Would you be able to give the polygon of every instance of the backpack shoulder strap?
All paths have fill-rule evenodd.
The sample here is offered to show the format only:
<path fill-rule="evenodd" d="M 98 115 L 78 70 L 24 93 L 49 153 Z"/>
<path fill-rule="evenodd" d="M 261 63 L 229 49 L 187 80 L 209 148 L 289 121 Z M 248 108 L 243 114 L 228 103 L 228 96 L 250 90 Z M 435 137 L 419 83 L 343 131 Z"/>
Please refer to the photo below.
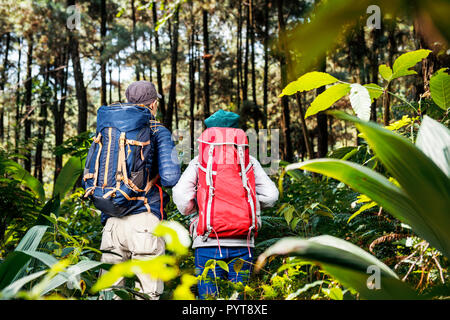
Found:
<path fill-rule="evenodd" d="M 158 121 L 153 119 L 151 119 L 150 122 L 150 128 L 154 134 L 155 133 L 157 132 L 159 127 L 163 127 L 165 126 Z"/>

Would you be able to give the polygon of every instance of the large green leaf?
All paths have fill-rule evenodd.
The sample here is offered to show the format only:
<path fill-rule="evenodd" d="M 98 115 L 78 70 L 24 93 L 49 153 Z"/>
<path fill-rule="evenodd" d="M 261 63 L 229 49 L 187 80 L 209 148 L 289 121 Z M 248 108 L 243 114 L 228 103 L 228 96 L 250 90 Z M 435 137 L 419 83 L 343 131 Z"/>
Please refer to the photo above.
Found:
<path fill-rule="evenodd" d="M 378 158 L 390 173 L 400 184 L 401 188 L 395 186 L 382 176 L 369 169 L 353 163 L 331 159 L 320 159 L 288 166 L 285 170 L 296 169 L 304 169 L 330 176 L 343 182 L 359 192 L 366 195 L 399 219 L 408 224 L 415 230 L 417 234 L 428 241 L 445 255 L 450 257 L 450 217 L 448 209 L 450 205 L 450 181 L 446 174 L 427 156 L 407 139 L 381 127 L 374 123 L 363 121 L 357 118 L 341 112 L 332 112 L 337 118 L 353 121 L 364 136 Z"/>
<path fill-rule="evenodd" d="M 97 261 L 87 260 L 83 260 L 74 265 L 69 266 L 65 272 L 61 272 L 51 279 L 46 287 L 40 295 L 44 295 L 48 293 L 58 287 L 69 281 L 74 281 L 77 277 L 79 275 L 87 271 L 95 269 L 100 268 L 104 263 Z M 79 286 L 79 283 L 74 283 L 75 287 Z"/>
<path fill-rule="evenodd" d="M 29 229 L 19 243 L 15 249 L 15 251 L 27 251 L 25 252 L 35 251 L 38 247 L 41 240 L 47 230 L 48 226 L 42 225 L 36 225 Z M 24 276 L 27 268 L 30 262 L 30 257 L 28 259 L 21 269 L 19 270 L 11 281 L 14 281 Z"/>
<path fill-rule="evenodd" d="M 34 177 L 19 164 L 11 160 L 2 160 L 2 166 L 9 176 L 13 177 L 15 179 L 20 181 L 34 193 L 41 201 L 45 201 L 45 192 L 43 186 L 38 179 Z"/>
<path fill-rule="evenodd" d="M 399 219 L 406 223 L 411 225 L 415 223 L 423 224 L 424 220 L 416 211 L 405 192 L 396 186 L 380 174 L 368 168 L 352 162 L 336 159 L 315 159 L 287 166 L 286 170 L 302 169 L 322 174 L 333 178 L 343 182 L 358 192 L 366 195 Z M 432 232 L 427 229 L 426 231 Z"/>
<path fill-rule="evenodd" d="M 425 116 L 420 127 L 416 140 L 416 146 L 426 154 L 429 158 L 433 160 L 438 167 L 450 178 L 450 130 L 437 121 L 427 116 Z"/>
<path fill-rule="evenodd" d="M 0 294 L 1 298 L 6 300 L 11 298 L 26 284 L 40 277 L 45 274 L 48 270 L 42 270 L 21 278 L 13 282 L 1 291 Z"/>
<path fill-rule="evenodd" d="M 403 54 L 396 59 L 393 64 L 393 72 L 391 80 L 402 76 L 417 74 L 417 72 L 409 69 L 414 66 L 423 59 L 427 57 L 431 51 L 427 49 L 419 49 L 419 50 L 408 52 Z"/>
<path fill-rule="evenodd" d="M 414 299 L 418 298 L 416 294 L 407 285 L 400 281 L 394 272 L 383 263 L 367 252 L 351 243 L 341 239 L 326 235 L 308 239 L 294 238 L 285 238 L 279 241 L 269 248 L 259 256 L 256 264 L 258 269 L 261 268 L 267 258 L 273 255 L 285 255 L 290 254 L 298 256 L 306 260 L 320 264 L 321 267 L 346 286 L 357 290 L 363 299 Z M 372 275 L 375 269 L 379 276 L 379 289 L 374 288 L 370 289 L 367 282 Z"/>
<path fill-rule="evenodd" d="M 366 122 L 341 112 L 333 112 L 335 116 L 343 120 L 349 120 L 354 122 L 359 131 L 363 133 L 366 140 L 384 166 L 389 172 L 392 177 L 396 179 L 409 198 L 430 232 L 421 235 L 444 254 L 450 258 L 450 210 L 450 179 L 435 163 L 408 139 L 371 122 Z M 422 226 L 414 225 L 413 227 L 418 232 Z"/>
<path fill-rule="evenodd" d="M 0 265 L 0 291 L 9 285 L 15 280 L 16 276 L 29 261 L 30 257 L 24 253 L 20 251 L 14 251 L 9 254 L 6 258 Z"/>
<path fill-rule="evenodd" d="M 37 259 L 45 264 L 50 267 L 57 262 L 57 259 L 50 255 L 43 252 L 33 251 L 12 251 L 0 265 L 0 290 L 2 290 L 9 285 L 19 279 L 17 276 L 20 271 L 25 267 L 31 258 Z"/>
<path fill-rule="evenodd" d="M 442 68 L 435 73 L 431 76 L 429 85 L 430 89 L 430 93 L 433 100 L 438 106 L 444 110 L 447 110 L 450 106 L 450 75 L 445 72 L 448 68 Z"/>
<path fill-rule="evenodd" d="M 308 91 L 321 87 L 325 85 L 331 84 L 340 81 L 327 73 L 313 71 L 315 72 L 310 72 L 303 75 L 296 80 L 288 84 L 283 90 L 279 97 L 286 95 L 291 95 L 297 92 L 301 92 Z"/>
<path fill-rule="evenodd" d="M 59 195 L 60 199 L 63 199 L 64 197 L 73 187 L 83 170 L 85 159 L 81 159 L 80 157 L 76 156 L 72 156 L 67 162 L 61 170 L 56 180 L 53 193 L 53 197 Z"/>
<path fill-rule="evenodd" d="M 24 251 L 32 251 L 36 250 L 40 242 L 48 227 L 49 226 L 43 225 L 36 225 L 29 229 L 25 235 L 23 237 L 15 249 L 15 250 Z"/>
<path fill-rule="evenodd" d="M 306 118 L 319 112 L 327 109 L 333 105 L 337 101 L 346 95 L 350 92 L 350 85 L 345 83 L 339 83 L 327 89 L 316 97 L 309 107 L 306 112 L 305 117 Z"/>

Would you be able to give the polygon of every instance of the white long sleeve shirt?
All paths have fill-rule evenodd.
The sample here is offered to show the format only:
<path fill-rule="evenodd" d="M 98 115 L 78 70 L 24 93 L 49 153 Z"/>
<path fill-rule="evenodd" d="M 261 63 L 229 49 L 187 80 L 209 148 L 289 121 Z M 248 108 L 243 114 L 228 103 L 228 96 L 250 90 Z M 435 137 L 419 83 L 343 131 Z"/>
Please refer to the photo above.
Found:
<path fill-rule="evenodd" d="M 176 185 L 172 188 L 173 200 L 182 215 L 189 215 L 197 212 L 196 197 L 196 188 L 198 176 L 198 159 L 196 156 L 189 164 Z M 258 160 L 250 155 L 250 160 L 253 166 L 255 178 L 255 190 L 257 198 L 256 205 L 256 213 L 258 225 L 258 230 L 261 226 L 260 208 L 272 207 L 278 199 L 279 193 L 275 183 L 268 177 Z M 204 242 L 202 237 L 198 237 L 196 231 L 198 214 L 192 221 L 190 231 L 193 241 L 193 248 L 212 246 L 218 246 L 218 241 L 213 238 L 208 238 Z M 253 235 L 249 242 L 245 239 L 220 238 L 220 246 L 229 247 L 254 247 L 254 239 Z"/>

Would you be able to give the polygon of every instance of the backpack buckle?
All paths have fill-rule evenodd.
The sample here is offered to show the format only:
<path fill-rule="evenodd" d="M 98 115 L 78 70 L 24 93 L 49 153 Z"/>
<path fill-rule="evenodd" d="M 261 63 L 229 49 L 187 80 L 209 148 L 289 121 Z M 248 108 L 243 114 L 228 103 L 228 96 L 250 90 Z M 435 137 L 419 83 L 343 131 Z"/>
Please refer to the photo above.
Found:
<path fill-rule="evenodd" d="M 208 238 L 212 231 L 212 228 L 210 227 L 208 227 L 208 229 L 204 235 L 202 237 L 202 241 L 205 242 L 206 242 Z"/>

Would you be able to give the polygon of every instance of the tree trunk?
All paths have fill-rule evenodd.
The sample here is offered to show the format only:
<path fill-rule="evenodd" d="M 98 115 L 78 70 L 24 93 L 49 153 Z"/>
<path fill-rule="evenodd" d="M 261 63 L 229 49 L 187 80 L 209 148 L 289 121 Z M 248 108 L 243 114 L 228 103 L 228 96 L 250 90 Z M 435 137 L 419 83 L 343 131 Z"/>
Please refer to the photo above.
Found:
<path fill-rule="evenodd" d="M 117 64 L 118 70 L 118 101 L 122 102 L 121 95 L 121 70 L 120 66 L 121 64 L 120 60 L 120 56 L 118 56 L 118 60 Z"/>
<path fill-rule="evenodd" d="M 132 13 L 131 17 L 132 21 L 132 27 L 133 41 L 134 53 L 137 54 L 137 47 L 136 28 L 136 17 L 135 0 L 131 0 L 131 5 Z M 140 76 L 139 59 L 137 59 L 135 69 L 137 82 L 138 81 L 140 80 Z"/>
<path fill-rule="evenodd" d="M 195 80 L 196 64 L 196 55 L 195 32 L 195 18 L 192 12 L 192 2 L 190 3 L 191 15 L 191 26 L 192 30 L 188 40 L 189 46 L 189 94 L 190 100 L 189 98 L 190 106 L 189 104 L 190 134 L 190 146 L 192 152 L 194 149 L 194 123 L 195 119 L 194 115 L 196 92 Z"/>
<path fill-rule="evenodd" d="M 378 72 L 379 56 L 379 52 L 381 44 L 380 45 L 381 38 L 383 34 L 383 27 L 381 24 L 381 29 L 374 28 L 372 32 L 373 37 L 372 50 L 371 49 L 372 57 L 370 60 L 371 76 L 371 82 L 378 85 Z M 370 120 L 376 122 L 377 120 L 377 100 L 373 100 L 375 101 L 371 105 L 371 111 Z"/>
<path fill-rule="evenodd" d="M 8 68 L 8 58 L 10 46 L 10 42 L 11 38 L 9 31 L 7 34 L 6 32 L 6 40 L 3 64 L 2 73 L 1 71 L 0 90 L 1 94 L 4 95 L 4 91 L 6 82 L 7 81 L 6 77 Z M 4 108 L 1 108 L 0 113 L 0 140 L 3 144 L 5 135 L 4 124 L 4 119 L 5 113 Z"/>
<path fill-rule="evenodd" d="M 318 148 L 317 157 L 322 158 L 326 156 L 328 152 L 328 123 L 327 114 L 322 111 L 317 114 L 316 119 L 317 117 L 318 137 Z M 326 72 L 326 58 L 324 58 L 319 71 Z M 325 91 L 325 86 L 316 89 L 316 96 Z"/>
<path fill-rule="evenodd" d="M 314 157 L 313 149 L 309 135 L 308 129 L 306 123 L 305 116 L 305 112 L 304 112 L 301 100 L 301 95 L 298 91 L 296 94 L 296 98 L 299 109 L 300 119 L 301 124 L 302 128 L 302 132 L 304 141 L 309 159 L 313 159 Z"/>
<path fill-rule="evenodd" d="M 174 14 L 174 20 L 172 37 L 171 46 L 171 58 L 170 56 L 171 64 L 171 80 L 170 85 L 169 98 L 166 113 L 164 119 L 164 124 L 171 132 L 172 128 L 173 114 L 176 103 L 176 97 L 177 75 L 178 49 L 178 43 L 179 21 L 179 9 L 177 8 Z"/>
<path fill-rule="evenodd" d="M 72 34 L 74 33 L 69 31 L 69 38 L 70 54 L 72 62 L 74 75 L 76 94 L 78 105 L 78 119 L 77 130 L 78 134 L 87 131 L 88 104 L 87 97 L 86 89 L 84 83 L 84 79 L 82 70 L 81 65 L 79 51 L 79 45 L 78 38 Z M 68 5 L 74 5 L 76 1 L 72 0 L 68 1 Z"/>
<path fill-rule="evenodd" d="M 109 83 L 109 104 L 112 104 L 113 101 L 112 96 L 112 89 L 113 85 L 112 80 L 112 68 L 111 63 L 108 63 L 107 68 L 108 66 Z"/>
<path fill-rule="evenodd" d="M 21 95 L 20 91 L 21 91 L 20 81 L 21 69 L 22 44 L 22 40 L 19 36 L 18 41 L 18 47 L 19 53 L 18 51 L 17 70 L 16 95 L 16 106 L 15 123 L 16 125 L 14 129 L 15 147 L 15 151 L 13 151 L 17 154 L 19 153 L 20 135 L 20 124 L 19 124 L 21 116 L 21 106 L 22 102 Z M 14 159 L 17 163 L 18 159 L 17 157 L 16 157 Z"/>
<path fill-rule="evenodd" d="M 254 126 L 256 131 L 258 132 L 259 127 L 258 123 L 259 119 L 259 113 L 256 95 L 256 77 L 255 54 L 255 40 L 254 19 L 253 4 L 253 0 L 249 0 L 249 15 L 250 29 L 249 29 L 251 45 L 251 61 L 252 67 L 251 71 L 252 89 L 253 110 Z"/>
<path fill-rule="evenodd" d="M 269 54 L 268 50 L 269 34 L 269 4 L 270 0 L 265 0 L 265 31 L 264 40 L 264 67 L 263 90 L 263 108 L 264 112 L 263 125 L 266 130 L 268 127 L 268 66 Z"/>
<path fill-rule="evenodd" d="M 293 159 L 293 155 L 291 138 L 290 129 L 290 120 L 289 101 L 287 96 L 283 96 L 281 99 L 282 111 L 282 119 L 281 123 L 284 141 L 284 159 L 290 163 Z M 283 88 L 287 85 L 288 81 L 287 76 L 287 65 L 289 61 L 287 54 L 286 45 L 284 40 L 281 40 L 280 47 L 279 57 L 281 78 L 281 87 Z M 281 39 L 285 31 L 285 23 L 283 13 L 283 0 L 277 0 L 278 18 L 279 39 Z"/>
<path fill-rule="evenodd" d="M 393 65 L 394 55 L 397 51 L 397 46 L 395 36 L 395 23 L 392 23 L 389 28 L 388 35 L 389 48 L 388 52 L 388 56 L 389 66 L 392 68 Z M 385 126 L 389 125 L 390 119 L 390 95 L 386 92 L 384 93 L 383 102 L 383 122 Z M 390 83 L 386 91 L 390 91 L 391 87 Z"/>
<path fill-rule="evenodd" d="M 38 126 L 38 138 L 36 146 L 35 160 L 34 165 L 34 177 L 38 179 L 42 184 L 43 180 L 43 165 L 42 157 L 44 142 L 45 142 L 47 123 L 47 115 L 48 117 L 47 109 L 47 105 L 49 102 L 49 90 L 48 86 L 49 78 L 48 65 L 44 68 L 41 67 L 41 73 L 44 77 L 44 84 L 40 93 L 40 108 Z"/>
<path fill-rule="evenodd" d="M 239 0 L 237 28 L 237 64 L 236 62 L 237 68 L 237 109 L 239 112 L 241 108 L 242 94 L 242 82 L 243 84 L 242 77 L 243 77 L 242 72 L 242 0 Z"/>
<path fill-rule="evenodd" d="M 25 136 L 24 134 L 25 143 L 29 144 L 31 137 L 32 115 L 33 114 L 32 103 L 32 72 L 33 50 L 34 45 L 32 35 L 28 39 L 27 62 L 27 66 L 25 88 L 25 95 L 24 100 L 26 112 L 25 113 Z M 29 172 L 31 172 L 32 160 L 31 150 L 27 145 L 27 151 L 25 155 L 24 168 Z"/>
<path fill-rule="evenodd" d="M 157 76 L 158 93 L 162 96 L 160 100 L 159 101 L 159 107 L 164 120 L 166 111 L 165 106 L 164 93 L 163 95 L 162 73 L 161 64 L 160 47 L 159 40 L 158 31 L 154 31 L 155 45 L 155 53 L 157 56 L 156 60 Z M 158 19 L 157 17 L 156 2 L 153 2 L 152 10 L 153 12 L 153 20 L 154 28 L 157 24 Z"/>
<path fill-rule="evenodd" d="M 203 32 L 204 54 L 203 58 L 205 66 L 204 77 L 204 110 L 203 114 L 205 119 L 210 116 L 210 59 L 211 57 L 209 53 L 209 45 L 208 22 L 208 12 L 205 10 L 203 10 Z"/>
<path fill-rule="evenodd" d="M 67 67 L 59 70 L 55 72 L 55 78 L 54 93 L 55 101 L 52 107 L 52 111 L 54 120 L 55 132 L 55 147 L 59 146 L 63 143 L 64 139 L 65 117 L 65 110 L 67 98 L 67 89 L 68 67 L 67 69 L 69 55 L 67 51 L 61 54 L 58 65 L 63 65 Z M 62 168 L 63 156 L 61 155 L 55 155 L 55 162 L 54 183 Z M 58 101 L 58 88 L 60 93 L 59 104 Z"/>
<path fill-rule="evenodd" d="M 104 44 L 106 36 L 106 22 L 107 18 L 106 5 L 106 0 L 101 0 L 101 24 L 100 33 L 101 37 L 100 56 L 101 78 L 101 105 L 107 105 L 107 92 L 106 85 L 107 87 L 106 72 L 106 65 L 105 50 L 105 44 Z"/>
<path fill-rule="evenodd" d="M 150 56 L 152 56 L 153 44 L 153 30 L 150 30 L 149 35 L 149 52 Z M 153 83 L 153 58 L 151 58 L 149 64 L 149 81 Z"/>
<path fill-rule="evenodd" d="M 248 5 L 247 5 L 246 26 L 246 34 L 245 51 L 244 62 L 243 83 L 243 87 L 242 91 L 243 91 L 242 98 L 244 102 L 248 101 L 248 82 L 249 62 L 250 40 L 249 36 L 250 24 L 250 10 Z"/>

